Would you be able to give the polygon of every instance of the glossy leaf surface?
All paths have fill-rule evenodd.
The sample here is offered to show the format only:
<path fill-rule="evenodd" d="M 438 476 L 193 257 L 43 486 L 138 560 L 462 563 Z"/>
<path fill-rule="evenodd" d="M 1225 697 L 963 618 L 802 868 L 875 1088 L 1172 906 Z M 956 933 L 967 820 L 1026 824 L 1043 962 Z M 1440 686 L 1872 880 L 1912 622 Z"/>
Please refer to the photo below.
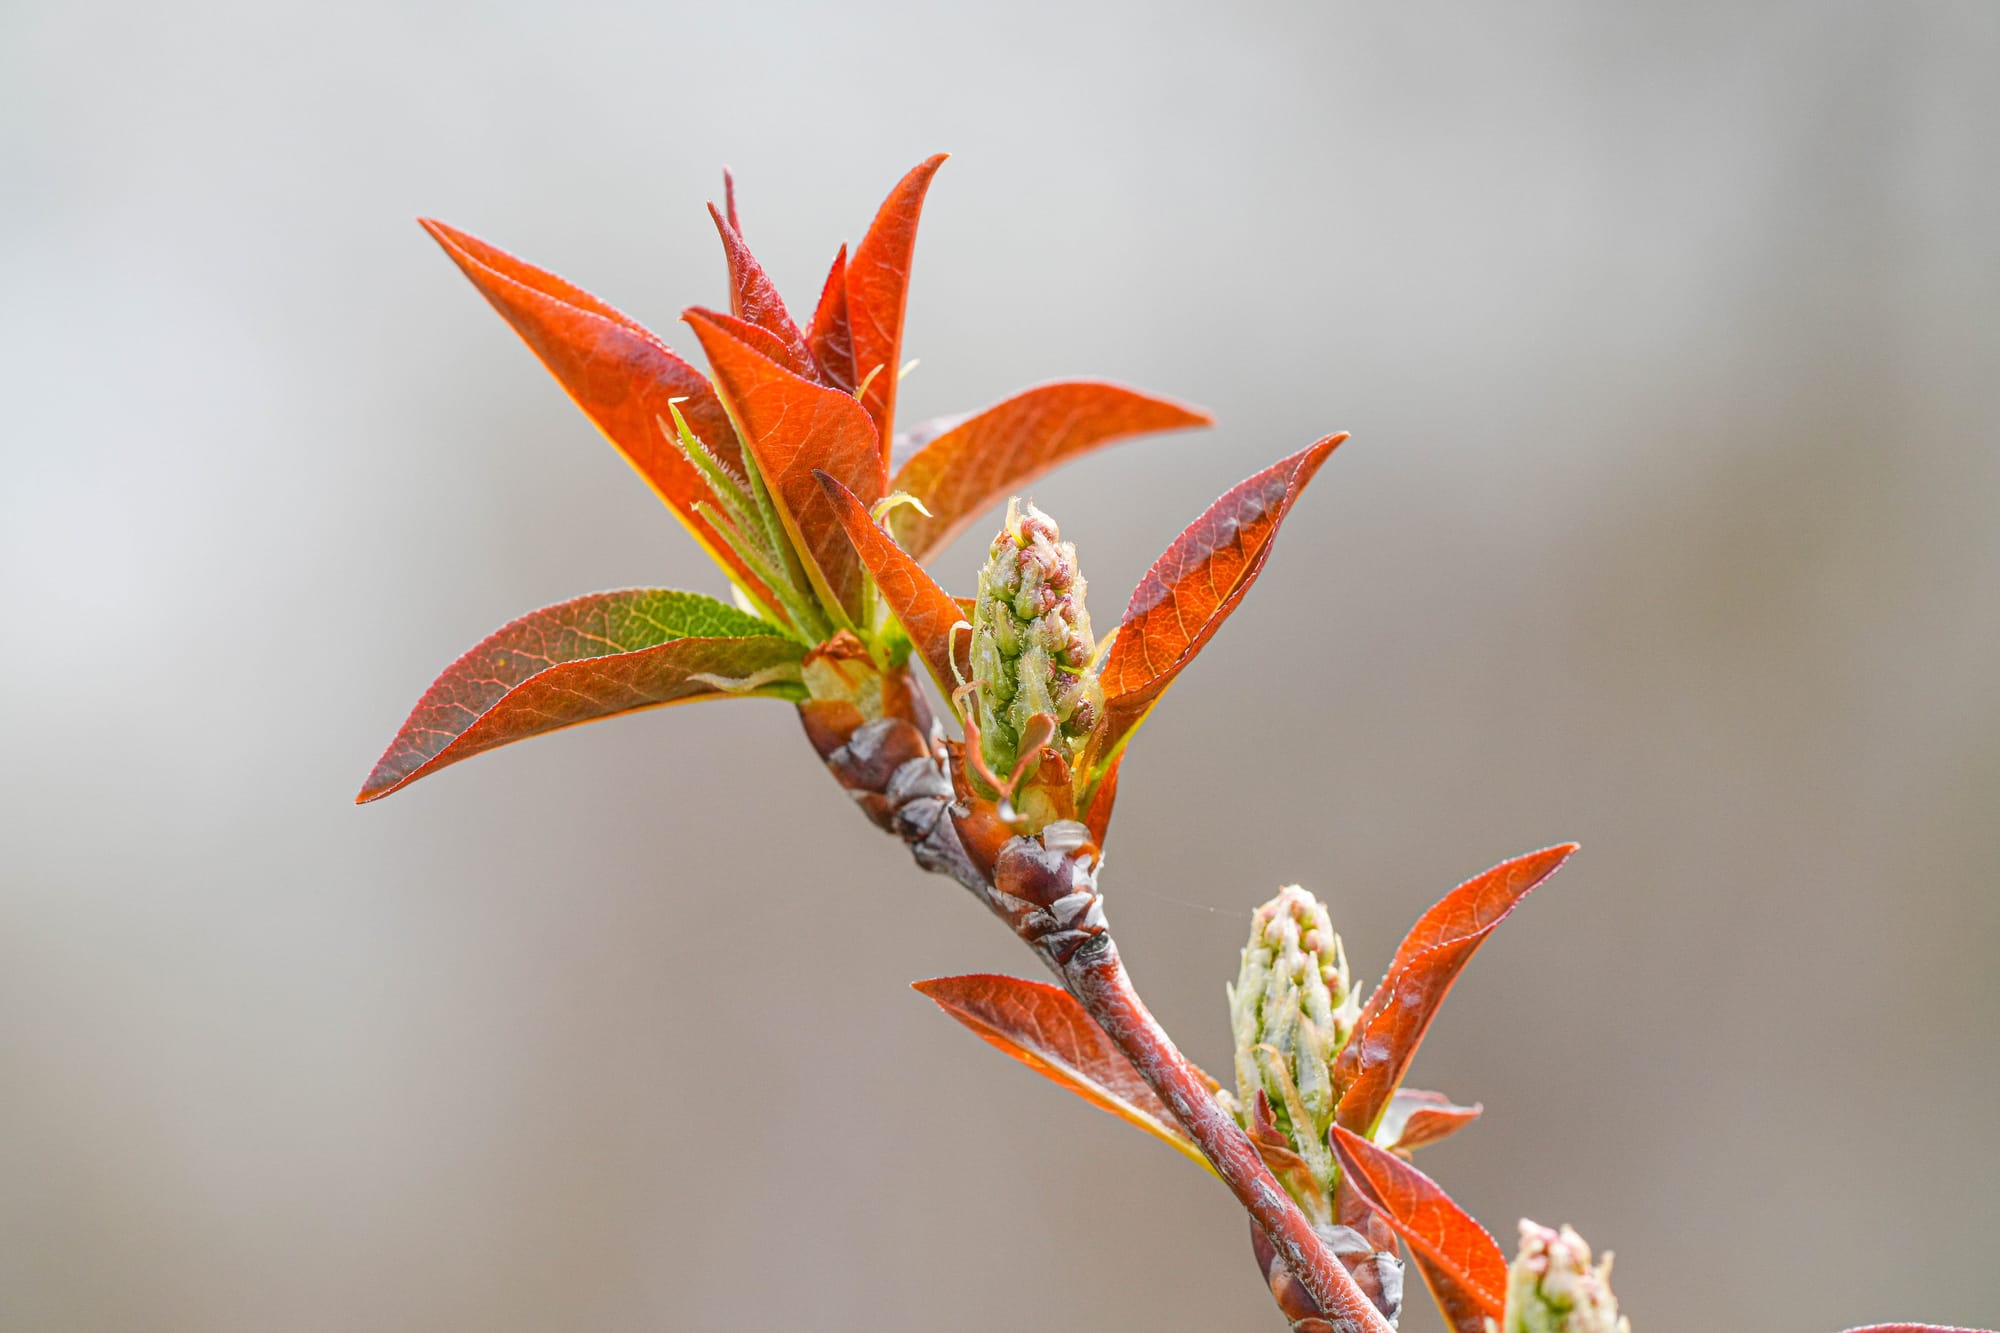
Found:
<path fill-rule="evenodd" d="M 892 435 L 910 269 L 923 201 L 932 179 L 948 155 L 938 153 L 907 173 L 881 205 L 862 241 L 855 248 L 845 269 L 853 364 L 858 384 L 865 381 L 869 386 L 859 399 L 876 425 L 878 451 L 884 470 Z"/>
<path fill-rule="evenodd" d="M 951 596 L 873 521 L 868 511 L 855 496 L 827 473 L 815 474 L 827 492 L 841 526 L 874 581 L 883 600 L 911 640 L 913 647 L 946 697 L 950 697 L 957 678 L 952 667 L 952 628 L 969 617 L 959 601 Z"/>
<path fill-rule="evenodd" d="M 697 308 L 683 314 L 702 342 L 720 386 L 780 510 L 795 547 L 808 557 L 809 573 L 823 598 L 855 620 L 860 616 L 861 573 L 856 554 L 835 516 L 830 498 L 812 474 L 823 469 L 869 506 L 881 497 L 881 474 L 872 424 L 851 395 L 803 379 L 744 341 L 734 320 Z"/>
<path fill-rule="evenodd" d="M 929 559 L 985 510 L 1070 458 L 1133 435 L 1212 424 L 1212 419 L 1201 411 L 1116 385 L 1090 381 L 1073 381 L 1033 387 L 943 430 L 899 466 L 887 489 L 912 493 L 931 511 L 928 517 L 913 507 L 902 507 L 891 516 L 891 529 L 898 541 L 920 561 Z"/>
<path fill-rule="evenodd" d="M 1441 1093 L 1397 1088 L 1372 1137 L 1380 1146 L 1407 1151 L 1442 1140 L 1474 1121 L 1483 1111 L 1482 1105 L 1462 1106 L 1453 1103 Z"/>
<path fill-rule="evenodd" d="M 916 982 L 912 986 L 989 1043 L 1086 1100 L 1148 1132 L 1208 1169 L 1200 1151 L 1178 1128 L 1170 1112 L 1074 998 L 1057 986 L 998 975 L 971 975 Z"/>
<path fill-rule="evenodd" d="M 1156 701 L 1237 607 L 1262 570 L 1283 520 L 1328 455 L 1346 436 L 1332 435 L 1252 476 L 1223 495 L 1181 533 L 1146 574 L 1132 596 L 1100 674 L 1106 700 L 1103 721 L 1091 739 L 1087 765 L 1101 770 L 1113 759 Z"/>
<path fill-rule="evenodd" d="M 704 595 L 667 590 L 642 589 L 588 595 L 531 613 L 495 632 L 450 666 L 428 689 L 364 783 L 357 802 L 372 801 L 450 764 L 503 744 L 623 712 L 702 698 L 744 694 L 796 693 L 802 646 L 753 617 Z"/>
<path fill-rule="evenodd" d="M 1523 897 L 1558 868 L 1576 848 L 1567 843 L 1504 862 L 1454 889 L 1422 916 L 1401 944 L 1382 983 L 1364 1005 L 1353 1034 L 1335 1063 L 1334 1086 L 1342 1092 L 1335 1118 L 1340 1125 L 1363 1134 L 1371 1133 L 1404 1076 L 1434 1016 L 1466 963 Z"/>
<path fill-rule="evenodd" d="M 691 531 L 706 551 L 745 585 L 768 601 L 764 587 L 694 510 L 695 503 L 712 499 L 706 480 L 664 432 L 659 422 L 671 420 L 669 402 L 676 399 L 690 426 L 716 456 L 737 469 L 742 465 L 735 431 L 708 378 L 636 322 L 582 290 L 468 234 L 427 218 L 421 223 L 556 378 L 563 389 Z"/>
<path fill-rule="evenodd" d="M 1431 1262 L 1477 1302 L 1483 1315 L 1499 1320 L 1503 1312 L 1507 1282 L 1507 1261 L 1493 1238 L 1430 1179 L 1408 1163 L 1351 1132 L 1336 1126 L 1330 1138 L 1345 1180 L 1349 1181 L 1359 1197 L 1377 1212 L 1413 1251 Z"/>

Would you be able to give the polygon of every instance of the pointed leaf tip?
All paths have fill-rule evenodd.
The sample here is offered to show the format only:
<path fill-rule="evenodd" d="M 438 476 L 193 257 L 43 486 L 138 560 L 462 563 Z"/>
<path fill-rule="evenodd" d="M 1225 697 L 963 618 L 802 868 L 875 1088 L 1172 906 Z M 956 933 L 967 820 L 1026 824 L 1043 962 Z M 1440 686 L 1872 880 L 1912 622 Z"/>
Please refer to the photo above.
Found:
<path fill-rule="evenodd" d="M 1467 963 L 1489 935 L 1531 891 L 1555 872 L 1575 849 L 1575 844 L 1562 844 L 1507 861 L 1458 886 L 1419 918 L 1399 947 L 1382 982 L 1364 1004 L 1353 1033 L 1334 1064 L 1333 1079 L 1342 1096 L 1337 1109 L 1337 1123 L 1361 1134 L 1372 1134 L 1391 1102 L 1438 1010 Z"/>
<path fill-rule="evenodd" d="M 817 378 L 817 368 L 804 336 L 794 322 L 776 288 L 743 239 L 734 222 L 732 193 L 731 213 L 727 216 L 712 203 L 707 206 L 724 247 L 731 283 L 731 313 L 768 333 L 780 353 L 773 358 L 797 375 L 811 379 Z"/>
<path fill-rule="evenodd" d="M 543 364 L 567 394 L 734 580 L 768 602 L 770 593 L 694 507 L 714 499 L 698 469 L 657 427 L 677 401 L 692 430 L 714 454 L 734 469 L 742 464 L 733 425 L 708 379 L 643 326 L 591 294 L 492 245 L 432 218 L 418 221 Z"/>
<path fill-rule="evenodd" d="M 888 489 L 907 491 L 922 498 L 932 514 L 899 513 L 891 524 L 898 541 L 921 561 L 930 558 L 982 512 L 1063 463 L 1098 448 L 1133 436 L 1212 424 L 1212 418 L 1202 410 L 1106 382 L 1067 381 L 1033 387 L 932 434 L 898 468 Z"/>
<path fill-rule="evenodd" d="M 844 243 L 839 249 L 830 268 L 806 335 L 808 347 L 819 368 L 822 381 L 849 393 L 853 392 L 858 382 L 855 374 L 846 279 L 848 256 Z"/>
<path fill-rule="evenodd" d="M 1284 519 L 1331 452 L 1349 437 L 1341 433 L 1326 437 L 1250 477 L 1220 497 L 1174 540 L 1135 589 L 1100 674 L 1106 701 L 1102 720 L 1091 740 L 1084 762 L 1102 775 L 1166 689 L 1229 618 L 1262 572 Z"/>
<path fill-rule="evenodd" d="M 1391 1097 L 1389 1105 L 1371 1138 L 1383 1147 L 1406 1151 L 1438 1142 L 1468 1125 L 1483 1113 L 1483 1105 L 1459 1106 L 1440 1093 L 1398 1088 Z"/>
<path fill-rule="evenodd" d="M 735 187 L 732 170 L 726 165 L 722 168 L 725 190 L 726 217 L 729 224 L 740 236 L 742 229 L 738 213 Z"/>
<path fill-rule="evenodd" d="M 937 153 L 907 173 L 886 198 L 845 268 L 855 381 L 869 386 L 859 399 L 876 425 L 879 453 L 885 473 L 893 426 L 909 279 L 919 218 L 930 182 L 948 155 Z"/>
<path fill-rule="evenodd" d="M 659 589 L 640 589 L 588 595 L 530 613 L 493 633 L 454 663 L 426 691 L 364 783 L 356 803 L 377 800 L 439 769 L 497 746 L 615 714 L 702 698 L 791 692 L 791 687 L 775 678 L 799 662 L 804 647 L 753 617 L 701 594 Z"/>

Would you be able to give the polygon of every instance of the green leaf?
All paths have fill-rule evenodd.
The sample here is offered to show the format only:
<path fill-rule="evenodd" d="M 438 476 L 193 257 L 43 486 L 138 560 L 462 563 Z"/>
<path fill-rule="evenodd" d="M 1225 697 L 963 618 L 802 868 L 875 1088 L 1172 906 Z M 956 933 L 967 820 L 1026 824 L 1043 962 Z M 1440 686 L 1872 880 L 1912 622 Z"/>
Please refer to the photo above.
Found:
<path fill-rule="evenodd" d="M 500 745 L 614 714 L 673 703 L 735 695 L 802 697 L 798 666 L 805 647 L 762 620 L 705 595 L 671 590 L 637 589 L 588 595 L 531 613 L 493 633 L 452 665 L 428 689 L 386 750 L 357 796 L 357 803 L 379 798 L 443 767 Z"/>
<path fill-rule="evenodd" d="M 862 573 L 858 558 L 831 510 L 830 501 L 813 476 L 814 470 L 826 470 L 869 506 L 881 498 L 883 478 L 871 419 L 850 394 L 805 380 L 758 347 L 758 340 L 773 341 L 761 329 L 717 312 L 692 307 L 683 313 L 707 352 L 719 388 L 741 428 L 742 441 L 770 492 L 791 548 L 804 557 L 805 571 L 825 608 L 842 624 L 853 625 L 862 619 Z"/>

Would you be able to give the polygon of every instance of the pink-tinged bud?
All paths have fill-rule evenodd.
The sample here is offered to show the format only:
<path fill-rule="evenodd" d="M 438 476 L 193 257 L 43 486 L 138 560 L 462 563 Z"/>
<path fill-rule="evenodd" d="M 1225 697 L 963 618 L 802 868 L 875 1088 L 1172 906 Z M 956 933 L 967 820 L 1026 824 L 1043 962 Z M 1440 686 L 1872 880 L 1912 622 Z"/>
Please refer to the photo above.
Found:
<path fill-rule="evenodd" d="M 1259 1104 L 1267 1107 L 1272 1126 L 1310 1170 L 1313 1198 L 1299 1200 L 1302 1206 L 1325 1206 L 1337 1181 L 1337 1165 L 1326 1142 L 1337 1104 L 1331 1065 L 1352 1032 L 1360 1009 L 1339 936 L 1334 932 L 1326 906 L 1303 888 L 1291 885 L 1256 910 L 1236 983 L 1228 989 L 1235 1047 L 1236 1105 L 1248 1128 Z"/>
<path fill-rule="evenodd" d="M 1005 800 L 1035 772 L 1043 747 L 1069 763 L 1100 714 L 1103 694 L 1090 667 L 1096 649 L 1085 604 L 1086 583 L 1079 571 L 1073 545 L 1062 541 L 1055 522 L 1044 513 L 1015 501 L 979 575 L 970 646 L 971 682 L 960 701 L 968 726 L 968 761 L 976 759 L 974 772 L 989 798 Z M 1035 815 L 1019 831 L 1036 833 L 1040 816 L 1025 804 L 1007 817 Z"/>
<path fill-rule="evenodd" d="M 1558 1232 L 1524 1219 L 1520 1224 L 1520 1250 L 1510 1269 L 1502 1333 L 1630 1333 L 1629 1322 L 1621 1316 L 1609 1284 L 1613 1257 L 1608 1253 L 1594 1266 L 1589 1245 L 1567 1224 Z"/>

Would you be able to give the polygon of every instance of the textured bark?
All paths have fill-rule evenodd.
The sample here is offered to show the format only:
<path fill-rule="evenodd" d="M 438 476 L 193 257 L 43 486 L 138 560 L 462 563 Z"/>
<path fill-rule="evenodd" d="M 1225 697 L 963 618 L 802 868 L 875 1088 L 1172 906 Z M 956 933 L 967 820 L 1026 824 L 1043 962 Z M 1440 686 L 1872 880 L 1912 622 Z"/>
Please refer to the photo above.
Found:
<path fill-rule="evenodd" d="M 1265 1165 L 1256 1148 L 1145 1007 L 1130 982 L 1108 932 L 1075 954 L 1061 972 L 1066 985 L 1125 1054 L 1203 1151 L 1311 1301 L 1325 1316 L 1295 1321 L 1295 1327 L 1314 1333 L 1393 1333 L 1393 1329 L 1338 1256 L 1313 1227 Z"/>
<path fill-rule="evenodd" d="M 1403 1268 L 1396 1252 L 1393 1233 L 1377 1235 L 1342 1226 L 1318 1229 L 1321 1236 L 1338 1255 L 1361 1290 L 1392 1325 L 1399 1319 L 1404 1293 Z M 1254 1256 L 1280 1309 L 1293 1321 L 1294 1333 L 1323 1333 L 1337 1327 L 1326 1320 L 1319 1306 L 1294 1275 L 1254 1221 L 1250 1228 Z"/>
<path fill-rule="evenodd" d="M 950 814 L 953 796 L 943 735 L 918 684 L 904 670 L 885 678 L 880 715 L 870 720 L 857 705 L 843 700 L 819 700 L 801 704 L 799 711 L 807 736 L 829 771 L 872 822 L 904 840 L 921 869 L 947 875 L 985 899 L 989 880 L 968 858 Z"/>
<path fill-rule="evenodd" d="M 885 677 L 875 717 L 847 700 L 817 700 L 799 706 L 807 736 L 831 773 L 873 822 L 904 840 L 923 869 L 951 876 L 975 894 L 1040 956 L 1159 1096 L 1245 1208 L 1315 1311 L 1285 1312 L 1302 1333 L 1393 1333 L 1393 1328 L 1274 1177 L 1250 1139 L 1214 1098 L 1212 1085 L 1186 1060 L 1134 991 L 1105 922 L 1095 883 L 1100 854 L 1093 842 L 1017 837 L 987 802 L 967 799 L 952 779 L 959 766 L 919 687 L 904 670 Z"/>

